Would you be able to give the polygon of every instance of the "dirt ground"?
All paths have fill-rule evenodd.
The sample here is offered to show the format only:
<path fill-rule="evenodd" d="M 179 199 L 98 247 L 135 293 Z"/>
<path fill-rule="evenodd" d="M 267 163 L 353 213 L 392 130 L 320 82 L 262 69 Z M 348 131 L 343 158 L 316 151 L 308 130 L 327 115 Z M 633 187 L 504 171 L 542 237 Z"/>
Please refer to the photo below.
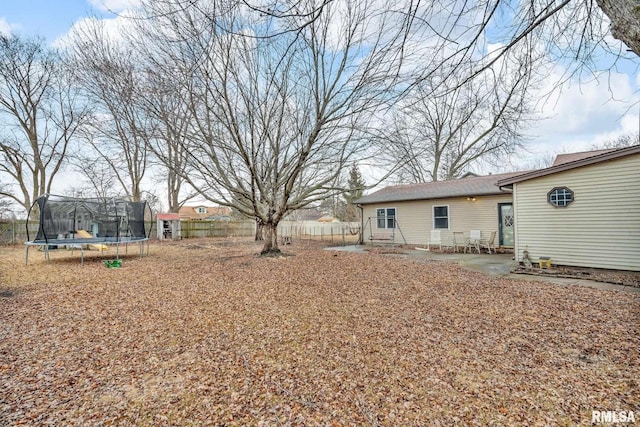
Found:
<path fill-rule="evenodd" d="M 87 255 L 82 267 L 78 255 L 59 250 L 47 264 L 42 254 L 32 250 L 28 267 L 24 265 L 24 247 L 0 248 L 0 425 L 113 425 L 122 426 L 207 425 L 215 426 L 274 425 L 372 426 L 421 425 L 590 425 L 593 411 L 633 411 L 640 419 L 640 298 L 637 294 L 491 277 L 442 262 L 430 262 L 378 254 L 323 251 L 317 243 L 296 243 L 285 247 L 288 257 L 257 258 L 260 247 L 251 241 L 196 239 L 171 243 L 151 243 L 149 257 L 125 256 L 121 268 L 106 268 L 97 252 Z"/>

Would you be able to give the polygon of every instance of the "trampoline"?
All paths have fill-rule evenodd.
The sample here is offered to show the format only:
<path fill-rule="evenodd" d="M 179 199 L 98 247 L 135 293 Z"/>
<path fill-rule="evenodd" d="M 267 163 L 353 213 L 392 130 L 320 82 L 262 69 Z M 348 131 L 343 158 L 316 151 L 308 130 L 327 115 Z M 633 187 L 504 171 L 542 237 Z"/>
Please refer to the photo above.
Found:
<path fill-rule="evenodd" d="M 28 264 L 29 248 L 36 245 L 44 250 L 46 259 L 50 261 L 49 250 L 63 248 L 81 251 L 81 262 L 84 263 L 84 249 L 90 247 L 103 251 L 113 244 L 116 248 L 116 259 L 119 259 L 119 246 L 124 244 L 126 252 L 129 243 L 138 243 L 141 257 L 144 253 L 144 243 L 146 242 L 147 256 L 149 249 L 149 239 L 152 223 L 146 229 L 145 218 L 151 220 L 152 213 L 147 201 L 134 202 L 119 198 L 76 198 L 47 194 L 37 198 L 30 209 L 28 218 L 33 218 L 32 213 L 38 211 L 39 225 L 38 230 L 32 241 L 29 232 L 29 219 L 27 223 L 27 235 L 25 263 Z"/>

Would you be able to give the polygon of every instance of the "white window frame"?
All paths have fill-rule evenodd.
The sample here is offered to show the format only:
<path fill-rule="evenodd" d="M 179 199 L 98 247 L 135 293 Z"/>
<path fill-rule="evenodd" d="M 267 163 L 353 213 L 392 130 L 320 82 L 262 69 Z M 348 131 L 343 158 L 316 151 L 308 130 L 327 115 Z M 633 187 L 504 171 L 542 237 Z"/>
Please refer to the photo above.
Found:
<path fill-rule="evenodd" d="M 448 205 L 432 205 L 432 229 L 435 230 L 450 230 L 450 206 Z M 444 208 L 442 207 L 446 207 L 447 211 L 447 216 L 445 217 L 436 217 L 436 211 L 435 213 L 436 208 Z M 446 218 L 447 220 L 447 226 L 446 228 L 440 227 L 436 227 L 436 218 Z"/>
<path fill-rule="evenodd" d="M 383 208 L 376 208 L 376 229 L 394 229 L 397 221 L 397 208 L 393 207 L 387 207 Z M 393 217 L 393 226 L 389 228 L 389 220 Z M 384 223 L 384 227 L 380 227 L 380 219 L 383 219 Z M 394 210 L 394 215 L 389 216 L 389 210 Z M 379 211 L 384 211 L 384 215 L 380 215 Z"/>
<path fill-rule="evenodd" d="M 207 208 L 205 207 L 198 207 L 196 210 L 197 213 L 200 214 L 206 214 L 207 212 Z"/>

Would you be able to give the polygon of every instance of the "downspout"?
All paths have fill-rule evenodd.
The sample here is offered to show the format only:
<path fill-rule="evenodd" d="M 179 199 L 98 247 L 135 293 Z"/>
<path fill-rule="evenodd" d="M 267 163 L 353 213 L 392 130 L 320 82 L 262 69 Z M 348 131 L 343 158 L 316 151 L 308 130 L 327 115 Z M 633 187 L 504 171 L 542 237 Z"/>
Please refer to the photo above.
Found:
<path fill-rule="evenodd" d="M 363 243 L 364 224 L 363 215 L 363 208 L 361 204 L 356 204 L 356 206 L 360 211 L 360 215 L 361 219 L 360 223 L 360 231 L 359 236 L 358 245 L 362 245 Z"/>

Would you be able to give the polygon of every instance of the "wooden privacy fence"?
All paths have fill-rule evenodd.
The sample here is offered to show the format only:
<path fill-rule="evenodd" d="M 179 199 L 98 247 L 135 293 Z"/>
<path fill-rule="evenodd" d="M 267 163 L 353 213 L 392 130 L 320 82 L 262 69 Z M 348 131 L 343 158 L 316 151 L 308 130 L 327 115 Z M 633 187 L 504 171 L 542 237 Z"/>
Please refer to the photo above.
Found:
<path fill-rule="evenodd" d="M 181 238 L 212 237 L 242 237 L 255 236 L 255 221 L 199 221 L 181 221 Z"/>

